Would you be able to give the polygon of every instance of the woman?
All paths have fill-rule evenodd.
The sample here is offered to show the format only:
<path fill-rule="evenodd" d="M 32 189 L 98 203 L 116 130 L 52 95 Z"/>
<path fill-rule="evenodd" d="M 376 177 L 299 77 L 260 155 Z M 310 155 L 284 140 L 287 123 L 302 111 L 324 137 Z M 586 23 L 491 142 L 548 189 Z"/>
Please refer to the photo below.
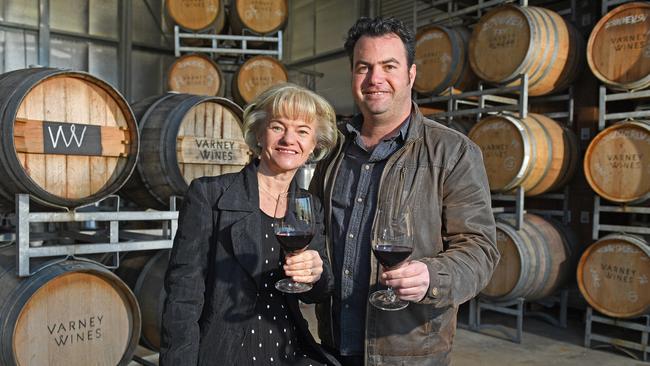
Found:
<path fill-rule="evenodd" d="M 321 207 L 317 206 L 317 233 L 306 251 L 286 258 L 283 268 L 280 248 L 271 226 L 277 201 L 281 193 L 297 188 L 293 179 L 296 172 L 308 159 L 317 160 L 327 155 L 337 142 L 334 110 L 325 100 L 309 90 L 290 84 L 282 84 L 263 92 L 244 112 L 244 131 L 246 142 L 259 157 L 238 173 L 196 179 L 191 183 L 179 215 L 179 224 L 165 280 L 166 300 L 163 314 L 160 364 L 172 366 L 187 365 L 261 365 L 278 364 L 307 365 L 336 364 L 335 360 L 323 352 L 310 335 L 306 322 L 300 313 L 297 301 L 318 302 L 326 300 L 333 286 L 331 271 L 325 254 Z M 312 290 L 300 295 L 283 294 L 274 288 L 274 283 L 284 275 L 296 281 L 313 284 Z"/>

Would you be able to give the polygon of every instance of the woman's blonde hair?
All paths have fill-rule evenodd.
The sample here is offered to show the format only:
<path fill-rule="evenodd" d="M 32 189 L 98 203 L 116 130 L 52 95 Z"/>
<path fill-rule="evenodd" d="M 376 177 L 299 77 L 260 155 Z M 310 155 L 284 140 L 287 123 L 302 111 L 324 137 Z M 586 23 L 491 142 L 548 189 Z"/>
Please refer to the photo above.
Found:
<path fill-rule="evenodd" d="M 316 123 L 316 144 L 311 161 L 317 161 L 327 156 L 337 143 L 337 136 L 336 119 L 333 107 L 322 97 L 307 89 L 291 83 L 283 83 L 271 87 L 258 96 L 253 102 L 246 106 L 243 116 L 243 130 L 246 143 L 257 156 L 261 153 L 261 149 L 258 145 L 260 135 L 266 127 L 269 120 L 275 118 L 287 118 Z"/>

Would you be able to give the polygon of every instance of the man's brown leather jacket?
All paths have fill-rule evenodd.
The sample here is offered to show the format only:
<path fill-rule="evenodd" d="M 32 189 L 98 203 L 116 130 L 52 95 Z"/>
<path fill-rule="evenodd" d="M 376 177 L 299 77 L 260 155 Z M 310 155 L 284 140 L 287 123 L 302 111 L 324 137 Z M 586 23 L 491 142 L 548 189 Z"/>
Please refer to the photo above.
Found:
<path fill-rule="evenodd" d="M 429 268 L 430 284 L 427 294 L 419 303 L 411 303 L 406 309 L 399 311 L 381 311 L 367 304 L 365 353 L 367 365 L 446 365 L 450 363 L 450 353 L 455 332 L 458 306 L 475 296 L 486 286 L 499 259 L 496 243 L 495 224 L 491 208 L 489 187 L 480 149 L 465 136 L 423 116 L 414 103 L 409 128 L 404 146 L 389 158 L 381 177 L 377 207 L 383 209 L 406 205 L 413 210 L 415 229 L 414 251 L 409 259 L 424 262 Z M 322 199 L 325 211 L 325 223 L 328 231 L 330 223 L 332 190 L 346 142 L 342 138 L 337 150 L 317 166 L 310 188 Z M 331 302 L 317 305 L 317 315 L 319 323 L 319 335 L 323 344 L 336 348 L 339 336 L 332 331 Z M 378 264 L 373 256 L 370 290 L 375 290 L 378 281 Z M 331 240 L 327 239 L 328 252 L 333 253 Z"/>

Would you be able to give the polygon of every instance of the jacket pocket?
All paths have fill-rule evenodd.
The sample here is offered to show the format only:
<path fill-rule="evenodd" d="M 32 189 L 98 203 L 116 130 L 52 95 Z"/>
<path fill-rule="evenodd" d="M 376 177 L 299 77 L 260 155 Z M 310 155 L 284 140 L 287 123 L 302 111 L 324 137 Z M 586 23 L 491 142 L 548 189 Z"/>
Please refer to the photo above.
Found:
<path fill-rule="evenodd" d="M 450 349 L 455 327 L 455 311 L 451 308 L 437 309 L 430 305 L 426 305 L 411 303 L 406 310 L 391 312 L 372 309 L 369 317 L 368 332 L 368 353 L 372 355 L 393 356 L 426 356 Z"/>

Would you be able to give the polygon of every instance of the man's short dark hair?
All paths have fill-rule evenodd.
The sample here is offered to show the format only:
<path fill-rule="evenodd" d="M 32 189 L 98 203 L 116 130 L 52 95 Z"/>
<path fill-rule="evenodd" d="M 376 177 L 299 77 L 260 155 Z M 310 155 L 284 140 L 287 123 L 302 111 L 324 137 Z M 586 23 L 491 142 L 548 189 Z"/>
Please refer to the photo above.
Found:
<path fill-rule="evenodd" d="M 349 30 L 344 47 L 349 57 L 352 66 L 353 60 L 354 48 L 358 40 L 363 36 L 376 37 L 380 37 L 385 35 L 394 34 L 400 38 L 405 48 L 407 62 L 409 67 L 414 63 L 415 53 L 415 38 L 413 32 L 407 27 L 400 20 L 393 17 L 377 17 L 375 18 L 361 17 L 356 22 Z"/>

